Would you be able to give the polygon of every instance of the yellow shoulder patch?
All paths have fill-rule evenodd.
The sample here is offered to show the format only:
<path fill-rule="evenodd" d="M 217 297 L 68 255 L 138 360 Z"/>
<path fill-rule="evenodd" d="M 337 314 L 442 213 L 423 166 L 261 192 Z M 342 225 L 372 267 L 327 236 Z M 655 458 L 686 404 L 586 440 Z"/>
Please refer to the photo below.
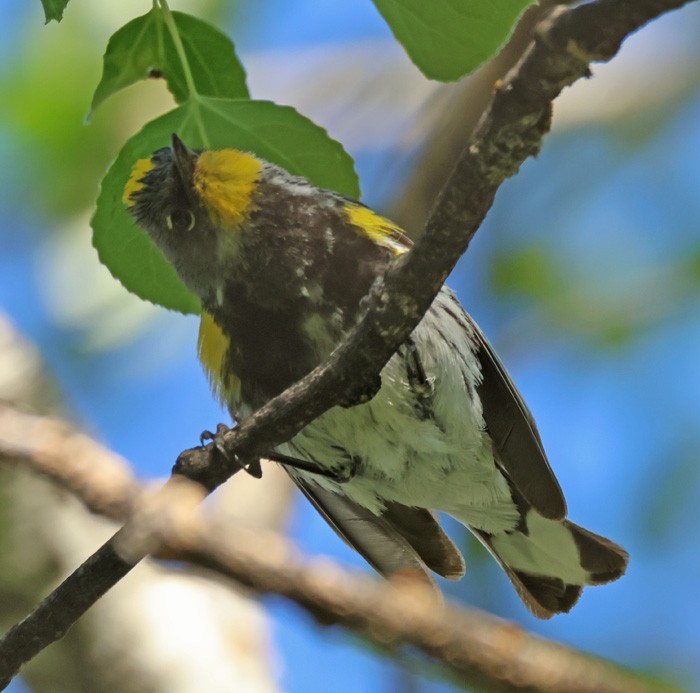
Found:
<path fill-rule="evenodd" d="M 216 151 L 205 151 L 198 158 L 194 173 L 194 187 L 208 212 L 214 226 L 234 230 L 243 222 L 250 211 L 251 199 L 257 180 L 262 169 L 262 162 L 253 155 L 233 149 L 227 149 Z"/>
<path fill-rule="evenodd" d="M 240 382 L 236 376 L 227 372 L 226 363 L 226 358 L 230 345 L 230 340 L 223 332 L 210 313 L 202 311 L 198 341 L 198 355 L 213 392 L 220 402 L 225 403 L 238 400 L 240 392 Z"/>
<path fill-rule="evenodd" d="M 143 187 L 142 178 L 155 166 L 149 157 L 148 159 L 141 159 L 137 160 L 132 170 L 128 181 L 125 187 L 122 199 L 126 206 L 132 206 L 136 203 L 131 199 L 132 195 Z"/>
<path fill-rule="evenodd" d="M 378 245 L 387 248 L 395 254 L 399 255 L 409 250 L 412 246 L 412 242 L 400 228 L 390 221 L 364 206 L 356 203 L 349 203 L 344 206 L 349 222 L 357 227 L 361 233 Z"/>

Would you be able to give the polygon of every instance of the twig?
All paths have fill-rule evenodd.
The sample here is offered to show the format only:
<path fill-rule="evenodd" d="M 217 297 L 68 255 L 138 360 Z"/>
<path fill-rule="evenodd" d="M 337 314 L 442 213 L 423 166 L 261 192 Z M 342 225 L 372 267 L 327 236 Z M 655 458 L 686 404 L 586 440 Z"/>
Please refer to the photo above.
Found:
<path fill-rule="evenodd" d="M 0 403 L 0 460 L 6 465 L 10 463 L 21 463 L 49 478 L 79 497 L 89 510 L 120 523 L 128 519 L 132 503 L 140 491 L 127 462 L 86 435 L 78 431 L 63 420 L 30 414 L 8 404 Z"/>
<path fill-rule="evenodd" d="M 277 534 L 218 522 L 205 517 L 199 505 L 200 496 L 189 488 L 178 488 L 178 497 L 152 497 L 140 514 L 139 525 L 144 533 L 159 540 L 162 556 L 209 568 L 258 592 L 282 595 L 305 608 L 323 624 L 344 626 L 389 654 L 408 646 L 434 657 L 464 684 L 494 691 L 519 691 L 532 690 L 561 693 L 643 693 L 651 690 L 641 677 L 614 665 L 532 635 L 501 619 L 453 604 L 436 604 L 433 595 L 414 585 L 392 587 L 384 582 L 354 575 L 323 559 L 303 560 L 295 546 Z M 88 439 L 54 419 L 32 416 L 0 405 L 0 463 L 24 463 L 73 492 L 91 509 L 106 510 L 113 519 L 126 519 L 129 508 L 137 507 L 144 494 L 132 478 L 127 479 L 109 451 L 89 440 L 93 461 L 90 469 L 70 453 L 78 439 L 84 447 Z M 94 581 L 104 593 L 114 575 L 128 567 L 108 542 L 62 585 L 39 608 L 45 630 L 64 630 L 75 616 L 74 610 L 86 607 L 74 595 L 95 595 Z M 49 454 L 42 441 L 54 439 L 55 449 Z M 22 640 L 16 640 L 17 646 L 26 646 Z M 662 690 L 657 682 L 652 690 Z"/>
<path fill-rule="evenodd" d="M 220 527 L 216 532 L 203 520 L 197 507 L 186 512 L 180 507 L 177 518 L 163 525 L 162 541 L 176 555 L 212 569 L 261 593 L 281 595 L 304 607 L 324 625 L 340 625 L 385 651 L 395 653 L 406 647 L 415 648 L 435 659 L 455 675 L 462 685 L 490 691 L 538 691 L 550 693 L 652 693 L 660 693 L 664 687 L 657 682 L 653 687 L 640 676 L 611 664 L 530 634 L 513 624 L 474 609 L 467 609 L 454 603 L 436 604 L 433 594 L 421 585 L 393 585 L 377 580 L 358 576 L 322 560 L 304 561 L 278 536 L 235 527 Z"/>
<path fill-rule="evenodd" d="M 483 116 L 437 202 L 420 242 L 388 271 L 382 283 L 372 293 L 365 316 L 347 340 L 334 351 L 327 362 L 259 410 L 224 438 L 230 459 L 251 460 L 286 441 L 330 407 L 376 387 L 377 374 L 418 323 L 458 258 L 462 255 L 490 207 L 500 183 L 517 171 L 524 159 L 537 153 L 549 126 L 551 102 L 564 87 L 589 74 L 588 62 L 612 58 L 628 35 L 656 17 L 686 4 L 689 0 L 600 0 L 572 8 L 556 8 L 539 27 L 536 39 L 498 87 L 492 105 Z M 45 602 L 0 642 L 0 680 L 8 681 L 23 663 L 65 632 L 68 622 L 52 630 L 42 627 L 44 615 L 49 618 Z M 216 459 L 211 445 L 204 449 L 193 449 L 180 456 L 174 472 L 200 482 L 211 491 L 241 468 Z M 71 595 L 75 619 L 111 585 L 83 580 L 84 593 Z M 131 543 L 128 558 L 112 568 L 114 585 L 150 547 L 150 536 L 141 547 Z M 111 564 L 113 558 L 103 547 L 103 563 Z M 32 632 L 36 627 L 48 638 L 38 639 Z M 119 558 L 119 545 L 110 545 Z M 84 564 L 80 580 L 88 569 Z"/>
<path fill-rule="evenodd" d="M 86 611 L 149 553 L 161 548 L 152 517 L 163 515 L 162 506 L 181 504 L 183 478 L 170 479 L 156 496 L 145 494 L 117 458 L 84 435 L 76 432 L 62 421 L 22 413 L 6 405 L 0 405 L 0 461 L 14 463 L 23 462 L 63 485 L 81 498 L 93 510 L 126 523 L 122 528 L 59 585 L 24 619 L 10 629 L 0 641 L 0 689 L 4 689 L 22 665 L 63 635 Z M 202 487 L 186 482 L 199 489 L 197 500 L 203 499 Z"/>

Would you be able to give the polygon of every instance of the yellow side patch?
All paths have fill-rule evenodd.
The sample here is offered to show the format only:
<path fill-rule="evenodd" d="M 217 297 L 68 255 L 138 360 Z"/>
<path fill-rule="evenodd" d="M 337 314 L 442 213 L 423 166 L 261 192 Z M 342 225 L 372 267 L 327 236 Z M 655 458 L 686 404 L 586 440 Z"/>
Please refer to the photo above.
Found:
<path fill-rule="evenodd" d="M 133 168 L 128 181 L 125 187 L 122 199 L 126 206 L 132 206 L 136 203 L 132 199 L 132 195 L 143 187 L 142 178 L 155 166 L 150 158 L 148 159 L 138 159 Z"/>
<path fill-rule="evenodd" d="M 234 374 L 224 375 L 226 368 L 225 360 L 230 346 L 230 340 L 223 332 L 210 313 L 202 311 L 198 341 L 198 355 L 215 396 L 223 403 L 238 399 L 240 391 L 240 382 Z"/>
<path fill-rule="evenodd" d="M 262 169 L 262 162 L 252 155 L 238 150 L 228 149 L 217 151 L 204 151 L 198 159 L 194 173 L 194 186 L 208 212 L 214 226 L 234 230 L 242 223 L 250 211 L 251 199 L 257 180 Z"/>
<path fill-rule="evenodd" d="M 363 205 L 349 203 L 345 209 L 349 222 L 359 228 L 361 233 L 377 244 L 388 249 L 398 255 L 410 250 L 412 242 L 398 226 Z"/>

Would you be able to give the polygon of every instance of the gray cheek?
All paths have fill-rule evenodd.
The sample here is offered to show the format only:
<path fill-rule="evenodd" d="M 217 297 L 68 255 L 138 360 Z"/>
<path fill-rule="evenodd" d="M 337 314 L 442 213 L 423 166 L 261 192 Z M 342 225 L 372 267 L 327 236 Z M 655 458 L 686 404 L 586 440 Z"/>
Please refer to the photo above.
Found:
<path fill-rule="evenodd" d="M 167 235 L 161 227 L 149 224 L 139 223 L 139 226 L 143 232 L 147 235 L 153 246 L 169 259 L 167 251 Z"/>

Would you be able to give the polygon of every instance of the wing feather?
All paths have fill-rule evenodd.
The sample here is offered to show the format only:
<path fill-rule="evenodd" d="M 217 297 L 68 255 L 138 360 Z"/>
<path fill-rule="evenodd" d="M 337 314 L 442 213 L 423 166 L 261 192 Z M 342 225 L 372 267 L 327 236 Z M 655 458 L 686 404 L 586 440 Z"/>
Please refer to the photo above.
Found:
<path fill-rule="evenodd" d="M 382 515 L 377 515 L 343 496 L 306 482 L 295 474 L 291 476 L 303 493 L 340 537 L 360 554 L 381 574 L 387 577 L 400 573 L 410 573 L 430 584 L 434 584 L 427 572 L 426 567 L 450 579 L 455 579 L 464 575 L 464 562 L 461 554 L 439 525 L 435 517 L 427 510 L 394 504 L 390 504 Z"/>
<path fill-rule="evenodd" d="M 494 351 L 474 321 L 465 313 L 472 329 L 476 347 L 476 355 L 481 365 L 482 379 L 476 389 L 481 400 L 484 420 L 498 459 L 511 481 L 524 498 L 543 516 L 550 519 L 563 519 L 566 515 L 566 503 L 560 486 L 548 462 L 536 424 L 522 397 Z"/>

